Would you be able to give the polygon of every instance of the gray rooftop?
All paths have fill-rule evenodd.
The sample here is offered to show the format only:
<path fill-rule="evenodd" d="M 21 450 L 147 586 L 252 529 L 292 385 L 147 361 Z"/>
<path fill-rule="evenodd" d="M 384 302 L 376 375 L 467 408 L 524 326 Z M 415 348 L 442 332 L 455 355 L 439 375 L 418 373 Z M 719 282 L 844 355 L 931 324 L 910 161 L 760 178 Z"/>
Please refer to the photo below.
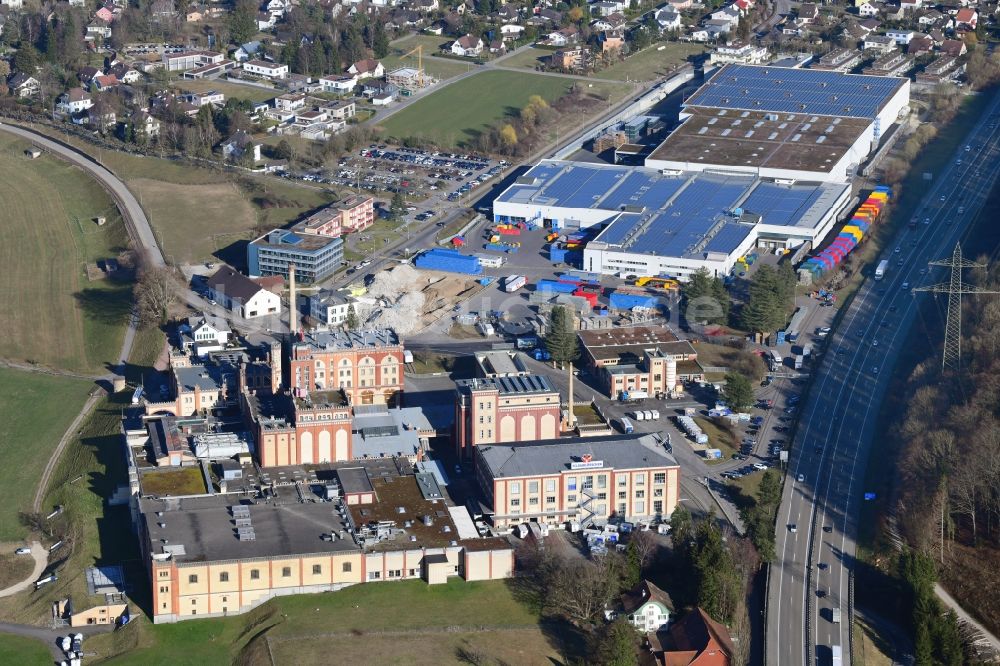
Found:
<path fill-rule="evenodd" d="M 392 329 L 379 329 L 368 331 L 319 331 L 307 334 L 302 342 L 296 343 L 296 347 L 307 346 L 321 351 L 325 350 L 330 351 L 342 349 L 371 349 L 399 345 L 399 338 Z"/>
<path fill-rule="evenodd" d="M 223 369 L 218 365 L 193 365 L 195 366 L 175 368 L 173 370 L 180 392 L 193 391 L 196 387 L 203 391 L 217 390 L 226 384 Z"/>
<path fill-rule="evenodd" d="M 345 494 L 350 494 L 372 492 L 373 488 L 369 477 L 364 467 L 352 467 L 350 468 L 337 468 L 336 474 L 342 489 Z"/>
<path fill-rule="evenodd" d="M 592 461 L 603 461 L 604 468 L 623 469 L 636 469 L 677 466 L 677 461 L 665 449 L 654 434 L 620 435 L 574 439 L 549 440 L 530 443 L 483 445 L 477 447 L 476 453 L 487 467 L 487 473 L 493 478 L 505 478 L 557 474 L 570 471 L 574 462 L 579 462 L 584 455 L 590 455 Z"/>
<path fill-rule="evenodd" d="M 353 436 L 352 441 L 353 458 L 357 459 L 415 455 L 420 447 L 420 430 L 434 430 L 418 407 L 389 409 L 382 405 L 364 406 L 360 405 L 355 408 L 355 414 L 352 425 Z"/>
<path fill-rule="evenodd" d="M 546 376 L 530 374 L 517 376 L 480 378 L 457 380 L 456 385 L 459 392 L 468 392 L 476 390 L 498 390 L 500 395 L 524 395 L 557 392 Z"/>
<path fill-rule="evenodd" d="M 320 535 L 347 529 L 348 525 L 341 518 L 332 502 L 299 502 L 296 497 L 280 495 L 277 500 L 264 504 L 246 504 L 255 536 L 254 540 L 242 541 L 238 538 L 235 521 L 229 507 L 240 502 L 235 496 L 196 497 L 164 500 L 140 499 L 140 507 L 149 533 L 151 554 L 172 550 L 174 560 L 181 563 L 230 560 L 358 550 L 352 538 L 323 541 Z M 183 555 L 178 551 L 182 545 Z"/>

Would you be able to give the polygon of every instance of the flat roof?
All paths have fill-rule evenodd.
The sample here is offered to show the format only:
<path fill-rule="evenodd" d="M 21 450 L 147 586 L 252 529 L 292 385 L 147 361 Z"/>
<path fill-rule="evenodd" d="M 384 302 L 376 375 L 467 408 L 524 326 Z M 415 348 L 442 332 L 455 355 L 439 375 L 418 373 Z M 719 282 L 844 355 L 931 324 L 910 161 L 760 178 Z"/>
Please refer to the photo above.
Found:
<path fill-rule="evenodd" d="M 423 547 L 440 547 L 450 545 L 451 541 L 459 539 L 459 535 L 448 510 L 448 506 L 444 499 L 429 500 L 424 498 L 415 476 L 409 475 L 373 479 L 373 487 L 380 501 L 373 504 L 351 505 L 347 507 L 358 529 L 370 523 L 391 522 L 405 533 L 401 537 L 371 545 L 365 550 L 398 550 Z M 425 525 L 424 516 L 430 516 L 432 525 Z M 416 537 L 416 541 L 410 541 L 410 536 Z"/>
<path fill-rule="evenodd" d="M 486 465 L 489 474 L 493 479 L 500 478 L 551 475 L 572 471 L 573 463 L 602 462 L 602 466 L 595 466 L 588 469 L 636 469 L 677 466 L 676 460 L 666 452 L 663 445 L 655 434 L 640 434 L 553 440 L 525 443 L 482 445 L 476 447 L 476 453 Z M 583 467 L 579 473 L 589 473 Z"/>
<path fill-rule="evenodd" d="M 781 113 L 761 111 L 738 111 L 691 106 L 684 111 L 690 116 L 661 142 L 646 159 L 653 161 L 674 161 L 683 163 L 811 171 L 828 174 L 863 134 L 871 123 L 869 119 L 845 118 L 806 113 Z"/>
<path fill-rule="evenodd" d="M 420 431 L 431 429 L 421 410 L 416 407 L 388 409 L 383 405 L 357 405 L 352 424 L 352 449 L 354 458 L 379 458 L 397 456 L 412 456 L 418 453 L 420 446 Z"/>
<path fill-rule="evenodd" d="M 313 252 L 324 248 L 332 244 L 344 242 L 338 237 L 319 236 L 306 233 L 297 233 L 293 230 L 279 229 L 267 233 L 251 242 L 257 246 L 279 248 L 284 251 Z"/>
<path fill-rule="evenodd" d="M 543 375 L 527 374 L 529 375 L 506 376 L 482 378 L 464 379 L 456 381 L 456 385 L 459 391 L 466 392 L 477 390 L 498 390 L 501 396 L 510 395 L 525 395 L 557 392 L 547 377 Z"/>
<path fill-rule="evenodd" d="M 733 64 L 723 66 L 685 102 L 685 106 L 702 106 L 737 110 L 766 111 L 782 113 L 802 113 L 859 118 L 873 120 L 890 99 L 907 81 L 903 78 L 847 74 L 820 70 Z"/>
<path fill-rule="evenodd" d="M 230 495 L 156 500 L 142 497 L 139 501 L 149 534 L 151 554 L 172 552 L 174 560 L 180 563 L 204 562 L 359 550 L 351 537 L 326 541 L 320 535 L 345 530 L 350 526 L 338 514 L 336 502 L 301 502 L 293 492 L 279 492 L 277 499 L 264 503 L 251 503 Z M 241 541 L 238 536 L 236 522 L 229 507 L 237 504 L 246 508 L 254 534 L 254 540 Z"/>
<path fill-rule="evenodd" d="M 303 341 L 294 343 L 294 348 L 309 348 L 320 351 L 328 351 L 354 349 L 374 349 L 391 346 L 400 345 L 399 339 L 393 329 L 382 329 L 359 331 L 317 331 L 306 333 Z"/>

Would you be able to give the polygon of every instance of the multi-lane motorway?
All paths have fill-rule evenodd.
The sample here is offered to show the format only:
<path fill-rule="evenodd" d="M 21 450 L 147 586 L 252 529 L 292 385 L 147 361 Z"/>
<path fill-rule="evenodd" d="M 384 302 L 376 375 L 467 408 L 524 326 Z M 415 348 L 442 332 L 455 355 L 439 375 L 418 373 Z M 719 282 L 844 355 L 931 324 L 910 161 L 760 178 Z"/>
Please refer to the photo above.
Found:
<path fill-rule="evenodd" d="M 831 336 L 803 407 L 777 521 L 776 559 L 770 570 L 767 597 L 766 663 L 770 666 L 830 665 L 833 646 L 841 646 L 844 665 L 850 662 L 851 573 L 855 554 L 859 511 L 865 490 L 863 483 L 879 407 L 897 357 L 918 307 L 912 287 L 943 280 L 947 268 L 929 269 L 926 261 L 950 256 L 952 248 L 986 200 L 1000 171 L 995 168 L 1000 152 L 1000 95 L 995 97 L 946 167 L 938 174 L 918 209 L 916 229 L 903 229 L 884 251 L 892 266 L 883 280 L 866 279 Z M 841 609 L 843 621 L 835 624 L 830 610 Z"/>

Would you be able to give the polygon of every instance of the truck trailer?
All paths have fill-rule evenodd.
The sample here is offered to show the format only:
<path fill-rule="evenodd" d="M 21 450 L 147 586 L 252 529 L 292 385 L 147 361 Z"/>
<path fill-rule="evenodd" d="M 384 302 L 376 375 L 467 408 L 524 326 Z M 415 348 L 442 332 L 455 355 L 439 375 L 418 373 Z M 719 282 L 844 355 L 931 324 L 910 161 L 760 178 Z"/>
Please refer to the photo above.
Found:
<path fill-rule="evenodd" d="M 884 278 L 889 266 L 889 260 L 884 259 L 879 262 L 876 268 L 874 276 L 876 280 L 880 280 Z"/>
<path fill-rule="evenodd" d="M 514 292 L 526 285 L 526 276 L 511 275 L 505 279 L 504 286 L 505 291 L 509 293 Z"/>

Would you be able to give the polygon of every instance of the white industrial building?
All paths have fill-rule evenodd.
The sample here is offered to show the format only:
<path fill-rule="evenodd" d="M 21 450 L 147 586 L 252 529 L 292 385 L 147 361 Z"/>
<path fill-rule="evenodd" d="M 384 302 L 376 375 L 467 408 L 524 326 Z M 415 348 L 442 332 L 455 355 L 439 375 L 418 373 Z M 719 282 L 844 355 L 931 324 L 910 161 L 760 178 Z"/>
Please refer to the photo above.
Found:
<path fill-rule="evenodd" d="M 908 111 L 910 82 L 907 78 L 845 74 L 833 71 L 731 64 L 720 68 L 684 103 L 680 116 L 681 124 L 646 158 L 645 165 L 654 169 L 688 171 L 723 170 L 777 179 L 848 182 L 879 144 L 886 132 Z"/>

